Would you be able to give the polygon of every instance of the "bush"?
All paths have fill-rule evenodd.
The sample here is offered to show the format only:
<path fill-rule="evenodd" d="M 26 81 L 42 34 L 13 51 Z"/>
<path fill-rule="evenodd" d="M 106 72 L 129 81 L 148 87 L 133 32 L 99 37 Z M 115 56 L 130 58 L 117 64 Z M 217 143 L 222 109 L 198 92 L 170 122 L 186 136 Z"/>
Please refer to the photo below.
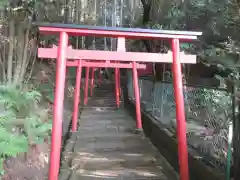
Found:
<path fill-rule="evenodd" d="M 51 131 L 52 126 L 49 120 L 48 109 L 39 108 L 41 98 L 41 94 L 35 90 L 27 91 L 22 91 L 16 87 L 0 85 L 0 90 L 0 170 L 2 175 L 4 173 L 3 166 L 4 160 L 8 157 L 16 157 L 20 153 L 27 152 L 29 147 L 29 146 L 38 144 L 44 141 L 44 139 L 48 137 Z"/>

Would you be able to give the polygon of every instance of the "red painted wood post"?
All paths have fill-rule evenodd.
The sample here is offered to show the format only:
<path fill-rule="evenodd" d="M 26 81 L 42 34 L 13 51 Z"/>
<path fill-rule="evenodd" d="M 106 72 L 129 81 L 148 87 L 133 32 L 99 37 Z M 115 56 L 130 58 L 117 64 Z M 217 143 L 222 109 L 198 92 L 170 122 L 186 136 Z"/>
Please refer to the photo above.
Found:
<path fill-rule="evenodd" d="M 77 69 L 76 82 L 74 96 L 74 105 L 73 109 L 74 107 L 72 118 L 72 132 L 76 132 L 77 130 L 78 114 L 80 99 L 81 82 L 82 70 L 82 60 L 79 60 L 79 63 Z"/>
<path fill-rule="evenodd" d="M 91 79 L 90 92 L 90 96 L 93 96 L 94 80 L 95 70 L 94 66 L 92 69 L 91 75 Z"/>
<path fill-rule="evenodd" d="M 118 109 L 120 106 L 119 90 L 119 85 L 118 70 L 120 69 L 116 68 L 115 69 L 115 75 L 114 73 L 115 77 L 115 89 L 116 101 L 116 105 Z"/>
<path fill-rule="evenodd" d="M 85 85 L 84 98 L 84 105 L 87 105 L 88 101 L 88 90 L 89 86 L 88 88 L 89 84 L 89 72 L 90 68 L 88 67 L 86 67 L 85 81 Z"/>
<path fill-rule="evenodd" d="M 57 56 L 56 69 L 56 81 L 54 97 L 53 114 L 52 130 L 51 145 L 50 159 L 49 174 L 49 180 L 58 180 L 58 176 L 60 165 L 60 155 L 62 136 L 62 121 L 64 102 L 64 91 L 65 87 L 66 69 L 66 53 L 68 42 L 68 34 L 65 32 L 60 32 L 60 39 Z"/>
<path fill-rule="evenodd" d="M 140 101 L 140 95 L 139 88 L 138 79 L 137 64 L 136 62 L 132 62 L 133 70 L 132 68 L 133 74 L 133 85 L 135 98 L 136 106 L 136 124 L 137 130 L 142 130 L 142 121 L 141 116 Z"/>
<path fill-rule="evenodd" d="M 178 146 L 179 170 L 180 168 L 180 180 L 189 180 L 188 156 L 187 142 L 186 135 L 186 120 L 185 115 L 184 100 L 183 91 L 182 76 L 180 60 L 180 50 L 179 39 L 173 39 L 172 41 L 173 61 L 172 67 L 173 77 L 174 93 L 176 105 L 176 115 Z"/>
<path fill-rule="evenodd" d="M 98 74 L 99 78 L 99 86 L 102 82 L 102 79 L 101 68 L 99 68 L 99 76 Z"/>
<path fill-rule="evenodd" d="M 126 48 L 125 44 L 126 46 L 126 41 L 125 37 L 120 37 L 118 38 L 117 51 L 124 52 L 126 52 Z M 118 89 L 118 93 L 119 105 L 120 103 L 121 89 L 120 82 L 121 84 L 120 77 L 120 70 L 121 69 L 117 68 L 117 73 L 116 77 L 117 81 L 116 80 L 117 85 L 116 89 Z"/>
<path fill-rule="evenodd" d="M 121 88 L 121 84 L 120 73 L 120 69 L 118 69 L 118 82 L 119 94 L 120 98 L 122 94 Z"/>

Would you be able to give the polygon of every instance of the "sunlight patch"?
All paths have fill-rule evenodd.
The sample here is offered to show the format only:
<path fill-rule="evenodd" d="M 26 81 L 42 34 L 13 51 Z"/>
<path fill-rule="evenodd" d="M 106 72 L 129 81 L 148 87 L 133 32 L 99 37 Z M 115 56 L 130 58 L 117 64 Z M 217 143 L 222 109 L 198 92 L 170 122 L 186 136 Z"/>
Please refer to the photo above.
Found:
<path fill-rule="evenodd" d="M 127 154 L 123 154 L 126 156 L 138 157 L 142 157 L 143 155 L 144 154 L 131 153 L 132 154 L 129 153 Z"/>
<path fill-rule="evenodd" d="M 91 174 L 101 176 L 107 177 L 105 176 L 112 177 L 116 177 L 120 174 L 119 173 L 112 171 L 96 171 Z"/>

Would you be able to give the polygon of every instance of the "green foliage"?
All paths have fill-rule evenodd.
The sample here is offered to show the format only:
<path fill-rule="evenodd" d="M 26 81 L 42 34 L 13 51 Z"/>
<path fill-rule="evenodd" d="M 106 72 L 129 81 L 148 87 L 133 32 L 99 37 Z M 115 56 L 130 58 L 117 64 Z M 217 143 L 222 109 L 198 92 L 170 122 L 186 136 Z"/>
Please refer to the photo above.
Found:
<path fill-rule="evenodd" d="M 29 91 L 23 91 L 15 87 L 2 85 L 0 88 L 0 162 L 0 171 L 3 171 L 2 164 L 5 158 L 10 157 L 15 157 L 20 153 L 27 152 L 29 145 L 32 145 L 40 143 L 48 136 L 51 130 L 51 124 L 48 120 L 48 110 L 39 108 L 39 103 L 41 98 L 41 94 L 35 90 Z"/>
<path fill-rule="evenodd" d="M 188 45 L 188 48 L 186 44 L 181 46 L 185 51 L 193 52 L 198 55 L 200 61 L 204 62 L 206 64 L 216 65 L 224 70 L 230 69 L 233 73 L 229 74 L 229 77 L 234 78 L 234 77 L 238 71 L 240 65 L 239 61 L 240 47 L 240 38 L 239 34 L 240 30 L 240 10 L 240 4 L 238 1 L 230 0 L 190 0 L 179 2 L 181 1 L 152 1 L 156 4 L 152 5 L 152 12 L 149 24 L 151 28 L 179 30 L 192 30 L 201 31 L 204 33 L 200 38 L 200 42 L 193 46 Z"/>
<path fill-rule="evenodd" d="M 49 101 L 52 103 L 54 102 L 54 90 L 53 85 L 49 82 L 42 82 L 44 83 L 40 83 L 37 88 L 40 89 L 38 90 L 44 94 L 44 95 L 48 100 Z"/>
<path fill-rule="evenodd" d="M 29 10 L 34 8 L 36 4 L 40 3 L 44 3 L 44 1 L 40 0 L 17 0 L 19 1 L 13 0 L 0 0 L 0 7 L 7 6 L 11 8 L 13 8 L 13 10 L 27 10 L 27 9 Z"/>

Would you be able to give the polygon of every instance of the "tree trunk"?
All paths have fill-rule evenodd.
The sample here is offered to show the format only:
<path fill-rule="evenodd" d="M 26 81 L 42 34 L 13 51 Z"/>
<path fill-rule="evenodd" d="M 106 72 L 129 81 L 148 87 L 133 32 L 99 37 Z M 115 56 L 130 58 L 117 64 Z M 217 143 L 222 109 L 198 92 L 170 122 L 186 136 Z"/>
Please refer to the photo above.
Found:
<path fill-rule="evenodd" d="M 69 0 L 67 0 L 65 1 L 64 12 L 64 23 L 68 23 L 69 7 L 68 9 L 68 6 Z"/>
<path fill-rule="evenodd" d="M 11 84 L 12 80 L 13 68 L 13 55 L 15 40 L 14 42 L 15 36 L 15 23 L 14 19 L 10 14 L 9 29 L 9 44 L 8 59 L 7 74 L 7 78 L 8 84 Z"/>
<path fill-rule="evenodd" d="M 5 83 L 7 82 L 6 67 L 6 43 L 4 43 L 3 46 L 3 50 L 1 54 L 0 53 L 1 57 L 1 61 L 0 59 L 1 65 L 0 63 L 1 67 L 1 71 L 2 71 L 1 77 L 0 77 L 2 82 Z"/>
<path fill-rule="evenodd" d="M 27 23 L 27 27 L 25 32 L 24 35 L 24 45 L 22 61 L 20 76 L 19 82 L 22 83 L 24 79 L 25 74 L 28 66 L 28 47 L 29 37 L 29 33 L 31 25 L 31 21 L 28 21 Z"/>
<path fill-rule="evenodd" d="M 16 65 L 13 71 L 14 71 L 14 75 L 13 84 L 15 85 L 19 85 L 19 79 L 21 71 L 22 64 L 23 58 L 23 54 L 24 48 L 23 50 L 24 42 L 24 35 L 22 27 L 19 24 L 18 35 L 17 33 L 18 37 L 18 38 L 16 46 Z"/>

